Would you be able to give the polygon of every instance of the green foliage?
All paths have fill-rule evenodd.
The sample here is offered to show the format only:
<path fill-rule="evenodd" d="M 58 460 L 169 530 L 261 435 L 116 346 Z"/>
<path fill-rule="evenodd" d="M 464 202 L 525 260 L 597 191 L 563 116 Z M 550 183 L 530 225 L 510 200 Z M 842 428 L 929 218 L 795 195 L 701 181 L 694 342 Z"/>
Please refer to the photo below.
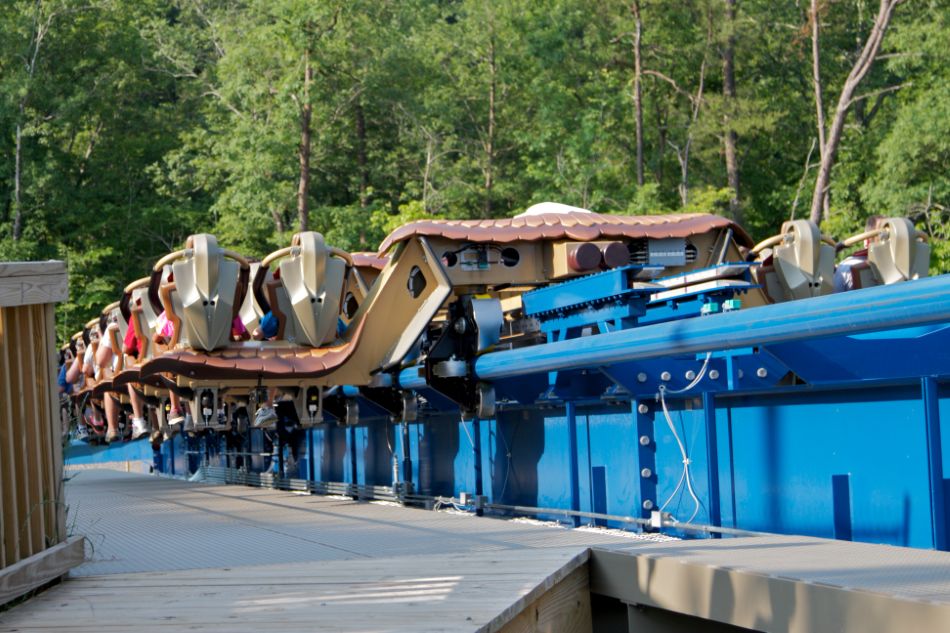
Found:
<path fill-rule="evenodd" d="M 372 0 L 11 0 L 0 5 L 0 259 L 64 258 L 70 265 L 71 300 L 60 308 L 63 338 L 116 297 L 124 283 L 146 274 L 151 263 L 195 232 L 211 231 L 228 247 L 259 257 L 286 245 L 297 228 L 303 112 L 310 107 L 309 228 L 323 232 L 330 244 L 352 250 L 374 250 L 386 234 L 407 221 L 432 218 L 505 217 L 548 199 L 607 213 L 726 212 L 730 209 L 722 146 L 726 125 L 738 135 L 740 199 L 747 229 L 758 238 L 775 233 L 784 219 L 806 216 L 818 153 L 805 160 L 817 136 L 811 72 L 811 41 L 804 4 L 745 0 L 730 24 L 722 2 L 641 0 L 643 69 L 642 92 L 645 184 L 636 186 L 632 18 L 629 0 L 477 0 L 380 2 Z M 853 105 L 831 180 L 832 211 L 822 229 L 839 237 L 859 232 L 869 214 L 908 215 L 934 236 L 934 272 L 950 269 L 950 46 L 950 0 L 927 0 L 898 6 L 879 59 Z M 829 115 L 874 14 L 864 0 L 822 2 L 822 72 Z M 724 98 L 721 54 L 733 37 L 738 98 Z M 23 235 L 13 240 L 13 224 L 19 210 Z M 18 152 L 22 167 L 17 201 L 15 167 Z M 687 205 L 680 202 L 684 170 Z"/>

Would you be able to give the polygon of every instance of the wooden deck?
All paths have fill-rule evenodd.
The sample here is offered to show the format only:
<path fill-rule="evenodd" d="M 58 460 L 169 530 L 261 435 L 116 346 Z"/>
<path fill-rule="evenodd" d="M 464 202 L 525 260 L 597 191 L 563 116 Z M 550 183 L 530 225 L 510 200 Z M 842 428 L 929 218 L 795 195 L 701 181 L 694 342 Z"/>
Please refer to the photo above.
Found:
<path fill-rule="evenodd" d="M 640 542 L 613 535 L 348 500 L 237 486 L 216 486 L 110 471 L 81 471 L 67 485 L 67 497 L 76 530 L 90 538 L 88 560 L 66 582 L 0 616 L 0 631 L 266 631 L 497 631 L 561 581 L 587 586 L 586 564 L 590 546 Z M 585 620 L 589 631 L 589 601 L 548 607 L 548 613 Z"/>
<path fill-rule="evenodd" d="M 110 471 L 82 471 L 66 485 L 74 529 L 89 536 L 88 560 L 63 583 L 0 616 L 0 632 L 108 631 L 458 631 L 591 633 L 591 591 L 626 606 L 630 630 L 723 631 L 719 623 L 778 633 L 910 631 L 950 631 L 950 557 L 949 553 L 791 536 L 656 543 L 624 535 L 405 508 L 401 506 L 248 487 L 212 485 Z"/>

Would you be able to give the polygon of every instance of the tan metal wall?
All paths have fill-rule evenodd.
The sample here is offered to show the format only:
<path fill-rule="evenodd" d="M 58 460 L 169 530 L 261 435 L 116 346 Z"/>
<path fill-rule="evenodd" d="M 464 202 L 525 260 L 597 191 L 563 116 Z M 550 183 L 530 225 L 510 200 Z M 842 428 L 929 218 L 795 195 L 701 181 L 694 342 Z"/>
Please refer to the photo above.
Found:
<path fill-rule="evenodd" d="M 55 373 L 56 359 L 54 303 L 66 298 L 66 272 L 63 262 L 39 262 L 35 263 L 0 263 L 0 570 L 58 544 L 66 540 L 66 520 L 62 481 L 63 471 L 62 438 Z"/>

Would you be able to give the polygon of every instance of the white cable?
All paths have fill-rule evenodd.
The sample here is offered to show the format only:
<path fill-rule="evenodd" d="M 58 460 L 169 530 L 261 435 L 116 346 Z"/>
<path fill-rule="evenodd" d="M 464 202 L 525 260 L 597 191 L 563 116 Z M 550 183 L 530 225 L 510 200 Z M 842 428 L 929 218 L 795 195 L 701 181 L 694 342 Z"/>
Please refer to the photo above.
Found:
<path fill-rule="evenodd" d="M 681 440 L 670 415 L 665 400 L 665 393 L 679 394 L 689 391 L 701 381 L 707 371 L 712 352 L 707 353 L 702 367 L 694 379 L 686 386 L 677 390 L 670 390 L 664 385 L 660 385 L 656 396 L 660 403 L 665 419 L 676 442 L 682 458 L 683 471 L 679 480 L 673 491 L 660 508 L 661 515 L 667 506 L 680 490 L 685 480 L 687 489 L 694 503 L 694 510 L 691 516 L 685 523 L 690 524 L 700 512 L 701 504 L 692 486 L 691 475 L 689 467 L 691 461 Z"/>
<path fill-rule="evenodd" d="M 507 441 L 496 420 L 496 424 L 495 431 L 497 436 L 499 434 L 505 446 L 506 460 L 506 471 L 503 485 L 497 499 L 502 500 L 507 487 L 511 468 L 512 454 Z"/>
<path fill-rule="evenodd" d="M 474 451 L 475 446 L 472 435 L 469 433 L 466 422 L 463 417 L 460 421 L 463 429 Z"/>
<path fill-rule="evenodd" d="M 668 389 L 665 385 L 660 385 L 659 389 L 668 393 L 675 394 L 683 393 L 690 390 L 700 382 L 706 373 L 711 357 L 712 352 L 710 350 L 707 354 L 703 364 L 699 372 L 693 380 L 687 385 L 681 389 L 675 390 Z"/>

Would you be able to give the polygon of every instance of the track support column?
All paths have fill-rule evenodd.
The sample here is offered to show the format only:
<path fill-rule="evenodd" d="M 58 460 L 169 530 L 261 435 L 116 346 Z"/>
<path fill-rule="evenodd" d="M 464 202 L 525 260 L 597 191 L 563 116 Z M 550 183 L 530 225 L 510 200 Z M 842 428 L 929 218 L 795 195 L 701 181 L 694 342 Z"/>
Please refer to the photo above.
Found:
<path fill-rule="evenodd" d="M 921 379 L 922 397 L 925 416 L 929 479 L 933 545 L 935 549 L 944 551 L 948 550 L 947 537 L 947 527 L 944 488 L 944 480 L 941 435 L 939 407 L 939 385 L 934 377 L 924 377 Z"/>
<path fill-rule="evenodd" d="M 473 456 L 474 462 L 475 490 L 476 497 L 480 499 L 483 495 L 482 466 L 482 447 L 480 427 L 480 420 L 477 416 L 472 419 Z M 480 502 L 476 508 L 476 516 L 481 516 L 485 513 Z M 466 424 L 463 419 L 462 424 Z"/>
<path fill-rule="evenodd" d="M 580 510 L 579 475 L 579 464 L 577 436 L 576 413 L 576 408 L 574 402 L 567 402 L 565 405 L 565 413 L 568 431 L 568 450 L 570 485 L 570 498 L 571 510 L 576 512 Z M 580 517 L 575 515 L 571 517 L 574 527 L 580 526 Z"/>
<path fill-rule="evenodd" d="M 651 399 L 635 399 L 632 403 L 632 412 L 635 421 L 637 456 L 637 475 L 639 482 L 639 502 L 640 506 L 634 514 L 644 518 L 650 518 L 652 510 L 657 509 L 657 494 L 656 451 L 654 420 L 656 403 Z"/>
<path fill-rule="evenodd" d="M 705 391 L 702 397 L 706 435 L 707 460 L 709 499 L 709 523 L 717 527 L 721 526 L 721 514 L 719 468 L 715 396 L 713 392 Z M 718 538 L 720 534 L 714 534 L 714 538 Z"/>

